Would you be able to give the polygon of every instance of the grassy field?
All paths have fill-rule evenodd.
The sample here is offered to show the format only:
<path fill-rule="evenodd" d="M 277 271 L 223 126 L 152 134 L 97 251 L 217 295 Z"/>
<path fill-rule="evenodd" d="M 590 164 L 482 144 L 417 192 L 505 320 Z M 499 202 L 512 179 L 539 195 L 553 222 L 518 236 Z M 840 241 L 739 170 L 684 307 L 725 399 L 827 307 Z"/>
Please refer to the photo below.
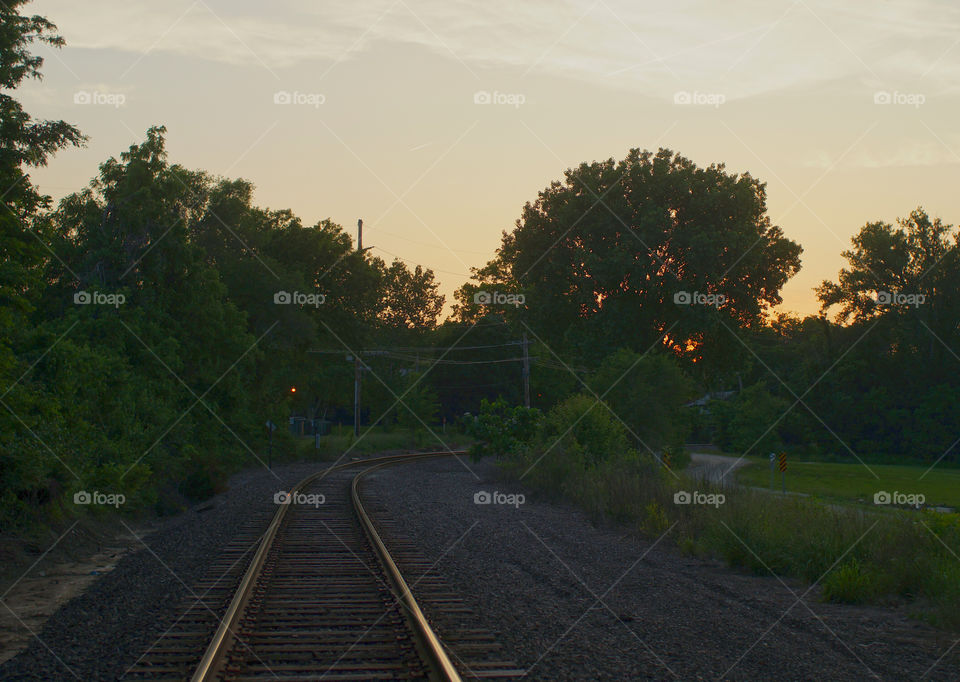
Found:
<path fill-rule="evenodd" d="M 923 494 L 928 505 L 960 508 L 960 470 L 935 467 L 927 473 L 928 465 L 889 465 L 869 464 L 869 469 L 860 463 L 795 462 L 789 461 L 786 479 L 787 492 L 795 492 L 844 501 L 860 501 L 872 504 L 875 492 L 884 491 L 890 493 Z M 757 458 L 748 458 L 749 463 L 738 471 L 738 482 L 744 485 L 767 488 L 770 482 L 769 460 Z M 775 481 L 776 490 L 780 489 L 780 475 L 778 471 Z"/>

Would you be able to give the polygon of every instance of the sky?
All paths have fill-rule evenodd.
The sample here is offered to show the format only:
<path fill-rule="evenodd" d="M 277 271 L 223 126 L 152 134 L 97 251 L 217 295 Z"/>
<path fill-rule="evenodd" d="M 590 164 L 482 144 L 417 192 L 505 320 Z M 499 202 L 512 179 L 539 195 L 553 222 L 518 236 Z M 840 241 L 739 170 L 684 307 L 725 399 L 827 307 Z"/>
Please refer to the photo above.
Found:
<path fill-rule="evenodd" d="M 453 291 L 493 256 L 503 230 L 511 231 L 524 203 L 580 162 L 624 157 L 630 148 L 670 148 L 704 167 L 716 162 L 766 181 L 770 219 L 804 247 L 802 270 L 784 287 L 782 310 L 811 315 L 819 308 L 812 289 L 824 279 L 835 279 L 851 237 L 868 221 L 894 221 L 920 205 L 949 224 L 960 223 L 960 4 L 936 0 L 819 2 L 808 0 L 633 2 L 390 0 L 377 1 L 237 0 L 37 0 L 23 10 L 50 18 L 68 43 L 64 49 L 35 48 L 46 59 L 43 80 L 25 85 L 17 95 L 32 116 L 72 122 L 91 138 L 86 149 L 63 151 L 31 176 L 55 200 L 88 184 L 101 162 L 143 139 L 149 126 L 165 124 L 171 162 L 253 182 L 258 206 L 292 209 L 307 225 L 328 217 L 353 232 L 358 218 L 364 218 L 364 245 L 389 262 L 395 257 L 434 269 L 450 306 Z"/>

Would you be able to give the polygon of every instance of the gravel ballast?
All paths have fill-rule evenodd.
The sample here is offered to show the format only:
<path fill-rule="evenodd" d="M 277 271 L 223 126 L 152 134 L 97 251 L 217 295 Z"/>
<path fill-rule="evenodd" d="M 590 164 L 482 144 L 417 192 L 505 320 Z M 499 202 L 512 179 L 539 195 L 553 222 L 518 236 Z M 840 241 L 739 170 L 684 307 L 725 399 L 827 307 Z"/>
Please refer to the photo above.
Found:
<path fill-rule="evenodd" d="M 596 525 L 575 508 L 539 501 L 520 485 L 504 481 L 493 464 L 446 459 L 386 468 L 369 476 L 363 490 L 380 502 L 410 540 L 475 610 L 485 628 L 496 632 L 506 651 L 534 680 L 639 679 L 820 680 L 915 679 L 958 680 L 960 672 L 953 654 L 940 658 L 955 640 L 893 609 L 826 604 L 818 601 L 818 591 L 793 581 L 747 575 L 714 562 L 682 555 L 665 536 L 660 542 L 635 538 L 618 527 Z M 501 493 L 490 504 L 476 504 L 476 493 Z M 507 496 L 518 493 L 527 497 L 519 507 Z"/>
<path fill-rule="evenodd" d="M 438 459 L 386 468 L 369 475 L 362 490 L 396 527 L 475 612 L 479 626 L 496 633 L 504 653 L 537 680 L 704 679 L 757 680 L 809 680 L 912 679 L 957 680 L 960 675 L 954 655 L 937 659 L 954 641 L 895 610 L 819 604 L 816 589 L 798 602 L 806 587 L 792 582 L 746 575 L 711 562 L 680 555 L 667 537 L 658 543 L 629 536 L 622 528 L 597 526 L 575 508 L 539 501 L 521 486 L 503 481 L 492 463 Z M 228 491 L 168 521 L 85 592 L 55 612 L 24 651 L 0 666 L 1 680 L 117 680 L 158 640 L 219 551 L 247 524 L 266 526 L 275 509 L 272 494 L 329 465 L 322 462 L 278 466 L 275 476 L 260 468 L 233 476 Z M 475 504 L 476 493 L 501 493 L 489 504 Z M 525 493 L 525 503 L 511 507 L 509 494 Z"/>
<path fill-rule="evenodd" d="M 158 530 L 143 539 L 139 550 L 124 556 L 112 571 L 96 581 L 81 595 L 67 603 L 52 616 L 24 651 L 0 666 L 0 680 L 117 680 L 153 645 L 177 616 L 184 599 L 190 597 L 192 586 L 203 577 L 209 564 L 245 524 L 260 524 L 265 529 L 275 510 L 273 495 L 278 490 L 287 489 L 310 474 L 327 467 L 327 463 L 312 462 L 277 466 L 272 474 L 264 468 L 248 470 L 231 477 L 227 491 L 165 522 Z"/>

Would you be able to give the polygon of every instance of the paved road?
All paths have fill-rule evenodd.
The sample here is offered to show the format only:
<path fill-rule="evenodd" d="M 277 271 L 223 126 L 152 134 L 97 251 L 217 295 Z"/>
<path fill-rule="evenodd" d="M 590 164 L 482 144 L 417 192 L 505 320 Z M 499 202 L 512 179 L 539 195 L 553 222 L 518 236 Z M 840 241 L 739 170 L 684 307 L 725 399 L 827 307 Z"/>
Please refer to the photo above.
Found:
<path fill-rule="evenodd" d="M 747 460 L 729 456 L 707 453 L 691 452 L 692 461 L 686 472 L 698 480 L 706 480 L 710 482 L 732 487 L 735 483 L 735 471 L 746 464 Z"/>

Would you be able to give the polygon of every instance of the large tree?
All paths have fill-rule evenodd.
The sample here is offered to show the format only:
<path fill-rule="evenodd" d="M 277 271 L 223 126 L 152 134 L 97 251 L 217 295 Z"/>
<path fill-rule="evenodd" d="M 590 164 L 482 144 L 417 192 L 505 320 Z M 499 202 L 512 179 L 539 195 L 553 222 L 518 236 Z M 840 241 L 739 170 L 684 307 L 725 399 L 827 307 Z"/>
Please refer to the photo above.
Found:
<path fill-rule="evenodd" d="M 28 516 L 28 503 L 46 499 L 51 478 L 66 478 L 70 475 L 37 435 L 43 414 L 52 420 L 57 409 L 27 371 L 35 358 L 40 357 L 55 338 L 36 338 L 28 319 L 45 287 L 45 265 L 54 257 L 49 224 L 42 212 L 51 202 L 31 182 L 28 169 L 45 165 L 50 155 L 59 149 L 82 144 L 85 139 L 75 127 L 63 121 L 35 120 L 10 93 L 28 79 L 40 79 L 43 59 L 29 51 L 36 42 L 57 48 L 65 44 L 53 24 L 41 16 L 22 16 L 20 10 L 26 0 L 11 0 L 0 4 L 0 110 L 0 378 L 3 406 L 0 410 L 0 520 L 19 522 Z"/>
<path fill-rule="evenodd" d="M 780 288 L 800 268 L 800 246 L 789 240 L 767 215 L 765 185 L 748 174 L 729 174 L 721 163 L 704 168 L 664 148 L 654 153 L 632 149 L 625 159 L 582 164 L 542 191 L 535 202 L 526 204 L 513 232 L 504 234 L 495 260 L 476 273 L 477 282 L 464 288 L 458 297 L 462 309 L 470 308 L 473 291 L 490 287 L 524 293 L 523 316 L 550 342 L 575 346 L 583 354 L 600 358 L 621 347 L 643 351 L 665 334 L 677 353 L 701 356 L 717 351 L 722 341 L 731 349 L 739 344 L 723 329 L 760 324 L 770 307 L 781 302 Z M 706 300 L 716 305 L 696 305 Z"/>
<path fill-rule="evenodd" d="M 22 315 L 30 311 L 43 283 L 43 264 L 50 258 L 49 235 L 46 222 L 38 217 L 38 211 L 51 203 L 49 197 L 42 195 L 31 182 L 27 169 L 45 165 L 50 155 L 59 149 L 82 144 L 85 139 L 75 127 L 63 121 L 34 120 L 8 92 L 18 88 L 25 79 L 40 79 L 43 59 L 29 52 L 30 46 L 37 42 L 60 48 L 64 43 L 51 22 L 40 16 L 21 16 L 19 9 L 26 0 L 13 0 L 0 5 L 0 86 L 6 92 L 0 92 L 0 239 L 0 338 L 7 340 L 23 320 Z M 7 355 L 6 364 L 10 362 L 9 350 L 0 349 L 0 355 Z"/>
<path fill-rule="evenodd" d="M 401 260 L 395 259 L 388 268 L 378 259 L 382 272 L 381 305 L 379 315 L 380 321 L 389 328 L 398 329 L 428 330 L 436 327 L 445 299 L 443 295 L 438 293 L 439 285 L 435 280 L 434 272 L 419 265 L 412 270 Z"/>
<path fill-rule="evenodd" d="M 837 282 L 824 281 L 816 291 L 824 312 L 835 306 L 841 307 L 837 315 L 838 322 L 865 322 L 882 317 L 883 327 L 894 335 L 888 338 L 903 352 L 912 346 L 920 348 L 928 361 L 943 361 L 948 347 L 954 345 L 958 338 L 960 315 L 960 233 L 937 218 L 932 219 L 922 208 L 916 208 L 907 218 L 897 219 L 896 226 L 885 222 L 868 222 L 852 240 L 853 248 L 842 253 L 849 265 L 840 271 Z"/>

